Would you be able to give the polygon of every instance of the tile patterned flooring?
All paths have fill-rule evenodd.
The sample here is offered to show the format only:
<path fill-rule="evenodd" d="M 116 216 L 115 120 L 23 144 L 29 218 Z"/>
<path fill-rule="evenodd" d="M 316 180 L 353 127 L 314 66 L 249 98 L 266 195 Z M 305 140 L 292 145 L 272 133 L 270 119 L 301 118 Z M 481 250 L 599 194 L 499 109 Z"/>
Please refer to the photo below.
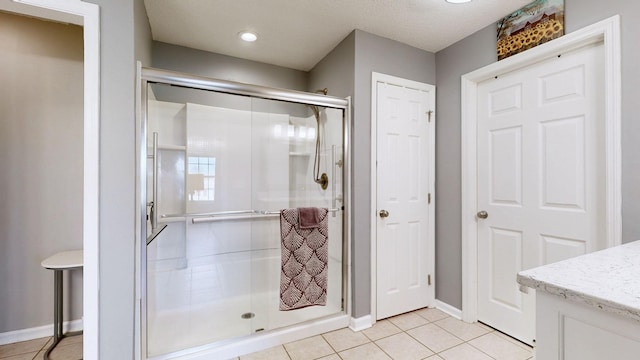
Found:
<path fill-rule="evenodd" d="M 436 309 L 422 309 L 376 322 L 373 327 L 357 333 L 347 328 L 327 333 L 240 357 L 231 360 L 388 360 L 499 360 L 526 360 L 534 358 L 534 352 L 532 348 L 497 331 L 480 323 L 468 324 L 452 317 Z"/>
<path fill-rule="evenodd" d="M 373 327 L 357 332 L 346 328 L 275 347 L 230 360 L 363 360 L 526 360 L 534 358 L 533 349 L 517 341 L 480 323 L 468 324 L 454 318 L 436 309 L 422 309 L 377 322 Z M 42 359 L 44 352 L 53 339 L 51 337 L 0 346 L 0 360 L 25 360 Z M 51 360 L 78 360 L 82 358 L 82 336 L 76 336 L 63 339 L 50 356 Z"/>
<path fill-rule="evenodd" d="M 52 336 L 38 339 L 3 345 L 0 346 L 0 360 L 24 360 L 43 359 L 44 354 L 52 342 Z M 62 339 L 61 341 L 49 356 L 50 360 L 82 360 L 82 336 L 71 336 Z"/>

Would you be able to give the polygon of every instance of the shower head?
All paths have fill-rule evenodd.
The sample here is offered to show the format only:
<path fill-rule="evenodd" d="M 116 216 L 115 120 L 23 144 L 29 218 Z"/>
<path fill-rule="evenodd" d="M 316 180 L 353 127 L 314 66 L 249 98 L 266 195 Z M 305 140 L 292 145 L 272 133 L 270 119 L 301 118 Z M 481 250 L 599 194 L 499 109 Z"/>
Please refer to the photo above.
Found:
<path fill-rule="evenodd" d="M 320 119 L 319 118 L 321 108 L 319 106 L 315 105 L 307 105 L 313 112 L 317 122 L 319 123 Z M 315 93 L 320 93 L 324 95 L 327 95 L 328 93 L 328 88 L 324 87 L 326 88 L 316 90 Z"/>

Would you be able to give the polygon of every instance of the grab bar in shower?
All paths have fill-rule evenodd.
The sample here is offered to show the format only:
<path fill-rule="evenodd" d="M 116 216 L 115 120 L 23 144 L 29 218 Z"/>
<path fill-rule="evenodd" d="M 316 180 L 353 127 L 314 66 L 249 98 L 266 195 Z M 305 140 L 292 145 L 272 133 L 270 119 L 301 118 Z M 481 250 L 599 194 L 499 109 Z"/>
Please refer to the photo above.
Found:
<path fill-rule="evenodd" d="M 162 218 L 189 217 L 215 216 L 230 215 L 258 214 L 264 214 L 264 211 L 256 210 L 235 210 L 233 211 L 214 212 L 202 213 L 191 213 L 169 214 L 164 214 L 161 216 Z"/>
<path fill-rule="evenodd" d="M 270 210 L 269 211 L 263 210 L 241 210 L 239 211 L 228 211 L 203 214 L 183 214 L 183 216 L 197 216 L 192 219 L 192 224 L 207 222 L 211 222 L 231 220 L 254 219 L 258 219 L 276 217 L 280 216 L 280 211 Z M 341 208 L 331 208 L 327 211 L 334 213 L 343 209 Z M 164 215 L 162 217 L 168 217 L 170 216 Z"/>
<path fill-rule="evenodd" d="M 193 224 L 208 222 L 225 221 L 231 220 L 254 219 L 260 219 L 267 218 L 278 217 L 280 213 L 269 213 L 253 215 L 235 216 L 219 216 L 201 217 L 199 218 L 195 217 L 191 220 Z"/>

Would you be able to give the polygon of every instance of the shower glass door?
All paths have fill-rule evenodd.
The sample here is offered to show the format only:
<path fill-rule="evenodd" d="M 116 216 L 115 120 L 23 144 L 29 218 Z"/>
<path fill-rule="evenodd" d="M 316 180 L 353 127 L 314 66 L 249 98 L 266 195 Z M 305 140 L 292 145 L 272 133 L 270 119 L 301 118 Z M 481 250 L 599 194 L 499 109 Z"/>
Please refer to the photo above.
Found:
<path fill-rule="evenodd" d="M 146 247 L 146 344 L 148 358 L 179 353 L 312 320 L 343 313 L 344 270 L 343 261 L 343 110 L 166 85 L 155 83 L 147 87 L 147 194 L 148 212 L 147 233 L 164 228 Z M 327 304 L 289 311 L 279 311 L 281 246 L 279 210 L 298 207 L 317 207 L 329 209 L 329 244 Z M 326 175 L 325 188 L 315 181 Z"/>

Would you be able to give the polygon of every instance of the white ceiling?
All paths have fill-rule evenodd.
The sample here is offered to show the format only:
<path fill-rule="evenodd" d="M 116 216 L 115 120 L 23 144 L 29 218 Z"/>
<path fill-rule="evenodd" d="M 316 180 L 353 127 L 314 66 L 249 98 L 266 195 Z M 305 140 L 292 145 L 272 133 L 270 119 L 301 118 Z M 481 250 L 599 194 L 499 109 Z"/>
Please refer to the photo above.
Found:
<path fill-rule="evenodd" d="M 144 0 L 154 40 L 300 70 L 309 71 L 342 40 L 356 28 L 383 37 L 388 38 L 434 53 L 479 30 L 531 2 L 531 0 L 475 0 L 466 4 L 451 4 L 441 0 Z M 258 33 L 258 41 L 251 43 L 242 42 L 237 34 L 245 29 Z"/>

